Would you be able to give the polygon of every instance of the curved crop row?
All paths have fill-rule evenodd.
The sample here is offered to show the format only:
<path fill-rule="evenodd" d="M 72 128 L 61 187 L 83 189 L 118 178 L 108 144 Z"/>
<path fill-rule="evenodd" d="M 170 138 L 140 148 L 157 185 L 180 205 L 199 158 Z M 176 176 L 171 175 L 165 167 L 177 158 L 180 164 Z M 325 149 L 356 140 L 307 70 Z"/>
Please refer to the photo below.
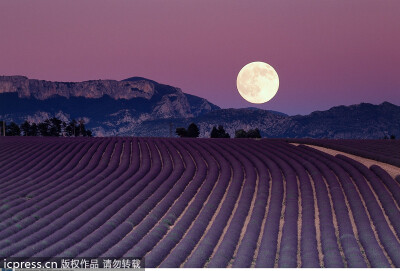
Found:
<path fill-rule="evenodd" d="M 359 234 L 360 241 L 364 249 L 368 259 L 372 267 L 390 267 L 389 259 L 386 256 L 381 246 L 379 238 L 378 240 L 374 233 L 374 228 L 370 217 L 371 213 L 366 209 L 370 206 L 365 206 L 365 203 L 372 202 L 364 200 L 361 193 L 359 190 L 360 186 L 357 187 L 353 182 L 354 181 L 354 176 L 349 176 L 345 169 L 343 167 L 344 165 L 337 159 L 329 155 L 313 150 L 308 150 L 310 151 L 309 155 L 313 155 L 318 157 L 322 161 L 336 174 L 350 205 Z M 355 173 L 353 171 L 349 173 Z"/>
<path fill-rule="evenodd" d="M 66 138 L 6 137 L 0 139 L 0 256 L 4 258 L 13 257 L 145 257 L 146 267 L 389 267 L 400 267 L 400 221 L 400 175 L 394 179 L 378 165 L 368 168 L 356 161 L 341 155 L 335 157 L 304 145 L 294 146 L 281 140 L 227 139 L 109 138 Z M 348 147 L 362 146 L 364 142 L 352 141 L 352 146 L 344 142 L 334 141 Z M 385 153 L 384 143 L 376 142 L 381 156 Z M 387 157 L 398 159 L 388 151 Z M 372 147 L 363 147 L 370 152 Z"/>

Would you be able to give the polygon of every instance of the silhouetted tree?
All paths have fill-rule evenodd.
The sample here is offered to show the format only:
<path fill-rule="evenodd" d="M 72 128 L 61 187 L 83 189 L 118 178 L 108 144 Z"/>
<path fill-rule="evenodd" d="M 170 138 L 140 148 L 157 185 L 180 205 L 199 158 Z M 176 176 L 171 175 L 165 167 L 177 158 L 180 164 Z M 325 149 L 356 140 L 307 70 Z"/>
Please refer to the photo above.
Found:
<path fill-rule="evenodd" d="M 177 128 L 176 129 L 176 134 L 180 137 L 187 137 L 187 130 L 185 128 L 181 127 Z"/>
<path fill-rule="evenodd" d="M 61 126 L 61 136 L 64 136 L 65 138 L 66 134 L 66 129 L 67 125 L 65 121 L 62 121 Z"/>
<path fill-rule="evenodd" d="M 72 120 L 68 126 L 66 123 L 55 117 L 36 124 L 35 122 L 31 124 L 27 121 L 24 122 L 19 126 L 13 122 L 6 126 L 6 136 L 12 136 L 21 135 L 21 131 L 24 136 L 73 136 L 85 136 L 92 137 L 92 131 L 85 128 L 84 121 L 80 120 L 78 126 L 76 120 Z M 2 123 L 0 120 L 0 126 Z"/>
<path fill-rule="evenodd" d="M 213 126 L 210 136 L 212 138 L 218 138 L 218 131 L 216 127 L 217 126 Z"/>
<path fill-rule="evenodd" d="M 32 136 L 38 136 L 39 132 L 39 129 L 37 124 L 36 123 L 32 123 L 30 129 L 29 134 L 27 135 Z"/>
<path fill-rule="evenodd" d="M 12 122 L 10 124 L 6 126 L 6 136 L 20 136 L 21 132 L 20 128 L 16 123 Z"/>
<path fill-rule="evenodd" d="M 77 122 L 74 118 L 68 125 L 64 122 L 61 122 L 60 125 L 62 133 L 66 136 L 86 136 L 91 137 L 93 132 L 87 129 L 86 128 L 83 119 L 79 120 L 79 122 Z"/>
<path fill-rule="evenodd" d="M 191 123 L 188 127 L 187 129 L 182 127 L 176 128 L 176 134 L 180 137 L 188 137 L 197 138 L 199 135 L 200 134 L 198 126 L 194 123 Z"/>
<path fill-rule="evenodd" d="M 238 129 L 240 130 L 236 130 L 235 133 L 235 138 L 246 138 L 247 136 L 247 132 L 243 129 Z"/>
<path fill-rule="evenodd" d="M 61 134 L 61 127 L 62 121 L 55 117 L 54 117 L 50 119 L 49 120 L 49 135 L 52 136 L 60 136 Z"/>
<path fill-rule="evenodd" d="M 28 136 L 30 135 L 31 125 L 28 121 L 26 121 L 22 124 L 21 124 L 20 128 L 22 131 L 23 136 Z"/>
<path fill-rule="evenodd" d="M 261 136 L 260 132 L 258 128 L 254 129 L 250 129 L 247 133 L 247 137 L 250 138 L 261 138 Z"/>
<path fill-rule="evenodd" d="M 78 136 L 85 136 L 85 130 L 84 121 L 85 120 L 81 119 L 79 121 L 78 129 L 79 127 Z"/>
<path fill-rule="evenodd" d="M 81 120 L 80 118 L 79 123 L 75 130 L 76 130 L 75 132 L 76 136 L 86 136 L 84 137 L 88 136 L 88 132 L 90 131 L 90 137 L 91 135 L 91 131 L 86 129 L 85 124 L 85 122 L 82 118 Z"/>
<path fill-rule="evenodd" d="M 40 135 L 43 136 L 50 136 L 49 127 L 50 122 L 47 120 L 44 122 L 40 122 L 38 125 L 38 130 Z"/>
<path fill-rule="evenodd" d="M 211 132 L 211 133 L 210 137 L 213 138 L 230 138 L 230 135 L 226 132 L 225 131 L 222 125 L 219 125 L 217 129 L 215 126 L 214 126 Z"/>
<path fill-rule="evenodd" d="M 5 133 L 5 128 L 3 132 L 3 123 L 4 125 L 6 124 L 2 122 L 4 121 L 0 121 L 0 136 L 3 136 L 3 133 Z"/>
<path fill-rule="evenodd" d="M 246 131 L 242 129 L 238 130 L 235 131 L 235 138 L 261 138 L 261 136 L 260 132 L 258 128 L 254 129 L 250 129 L 247 133 Z"/>
<path fill-rule="evenodd" d="M 199 135 L 200 134 L 198 126 L 194 123 L 192 123 L 188 126 L 187 133 L 187 137 L 197 138 Z"/>
<path fill-rule="evenodd" d="M 75 119 L 74 119 L 67 125 L 66 130 L 66 135 L 69 136 L 75 136 L 78 134 L 76 134 L 78 129 L 77 129 L 76 125 L 77 123 Z"/>

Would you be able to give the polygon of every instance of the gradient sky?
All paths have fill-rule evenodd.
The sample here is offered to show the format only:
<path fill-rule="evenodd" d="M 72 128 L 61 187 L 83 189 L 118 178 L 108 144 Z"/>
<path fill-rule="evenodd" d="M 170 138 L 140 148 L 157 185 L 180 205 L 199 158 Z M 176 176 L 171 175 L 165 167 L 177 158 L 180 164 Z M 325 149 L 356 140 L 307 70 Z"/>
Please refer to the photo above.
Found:
<path fill-rule="evenodd" d="M 236 108 L 254 106 L 241 98 L 236 88 L 236 77 L 241 68 L 249 62 L 258 61 L 267 62 L 275 68 L 280 78 L 280 87 L 278 93 L 271 101 L 256 107 L 294 114 L 307 114 L 315 110 L 325 110 L 337 105 L 348 105 L 363 102 L 378 104 L 385 101 L 400 105 L 400 0 L 275 0 L 178 0 L 106 0 L 38 0 L 34 1 L 2 0 L 0 4 L 0 75 L 24 75 L 30 78 L 57 81 L 82 81 L 96 79 L 113 79 L 120 80 L 133 76 L 141 76 L 180 88 L 185 92 L 203 97 L 224 108 L 232 107 Z"/>

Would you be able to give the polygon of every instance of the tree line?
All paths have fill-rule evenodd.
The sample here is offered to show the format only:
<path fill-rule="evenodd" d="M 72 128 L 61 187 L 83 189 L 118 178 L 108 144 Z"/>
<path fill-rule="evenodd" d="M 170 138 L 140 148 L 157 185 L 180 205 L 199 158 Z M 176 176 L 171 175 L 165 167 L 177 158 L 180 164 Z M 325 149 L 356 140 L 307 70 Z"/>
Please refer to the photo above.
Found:
<path fill-rule="evenodd" d="M 50 136 L 57 137 L 62 136 L 66 137 L 79 136 L 84 136 L 91 137 L 92 133 L 90 129 L 86 129 L 84 120 L 80 120 L 78 121 L 74 119 L 68 123 L 57 118 L 53 117 L 54 118 L 47 119 L 43 122 L 38 123 L 25 121 L 21 125 L 17 125 L 15 122 L 11 122 L 5 126 L 2 120 L 0 123 L 1 135 L 5 134 L 7 136 Z"/>
<path fill-rule="evenodd" d="M 188 127 L 187 129 L 183 127 L 176 128 L 176 134 L 180 137 L 187 137 L 196 138 L 199 136 L 200 132 L 198 127 L 195 123 L 191 123 Z M 240 129 L 235 131 L 235 138 L 261 138 L 260 130 L 258 128 L 254 129 L 251 129 L 247 131 L 243 130 L 245 129 Z M 213 126 L 213 127 L 210 134 L 210 138 L 230 138 L 230 135 L 224 129 L 222 125 L 217 126 L 219 127 Z"/>

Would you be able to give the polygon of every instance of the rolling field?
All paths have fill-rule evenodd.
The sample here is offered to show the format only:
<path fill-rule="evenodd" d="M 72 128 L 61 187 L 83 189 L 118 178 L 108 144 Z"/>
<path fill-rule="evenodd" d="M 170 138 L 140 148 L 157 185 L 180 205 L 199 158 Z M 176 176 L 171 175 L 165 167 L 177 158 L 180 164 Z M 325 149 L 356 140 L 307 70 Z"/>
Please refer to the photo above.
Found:
<path fill-rule="evenodd" d="M 113 138 L 70 138 L 2 137 L 0 141 L 0 257 L 144 257 L 147 267 L 400 267 L 400 175 L 394 179 L 378 166 L 368 167 L 343 155 L 332 156 L 303 145 L 295 146 L 280 140 L 224 139 Z"/>

